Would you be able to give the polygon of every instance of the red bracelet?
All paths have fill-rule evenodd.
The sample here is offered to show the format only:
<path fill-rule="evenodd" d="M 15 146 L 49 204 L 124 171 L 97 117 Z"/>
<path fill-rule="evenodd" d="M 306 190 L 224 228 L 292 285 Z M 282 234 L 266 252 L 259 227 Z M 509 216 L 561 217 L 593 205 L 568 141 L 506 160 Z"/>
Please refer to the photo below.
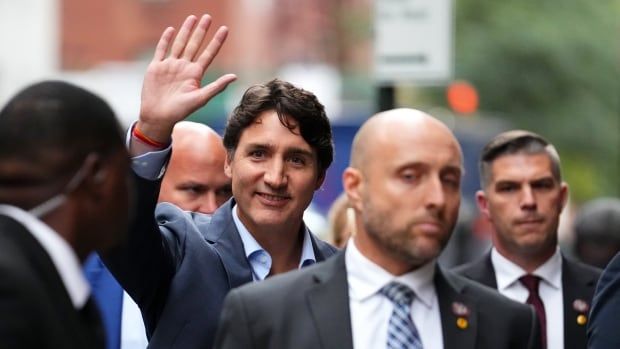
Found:
<path fill-rule="evenodd" d="M 142 142 L 148 145 L 158 148 L 162 148 L 162 149 L 167 147 L 167 144 L 153 140 L 148 137 L 141 132 L 136 125 L 133 129 L 132 134 L 135 137 Z"/>

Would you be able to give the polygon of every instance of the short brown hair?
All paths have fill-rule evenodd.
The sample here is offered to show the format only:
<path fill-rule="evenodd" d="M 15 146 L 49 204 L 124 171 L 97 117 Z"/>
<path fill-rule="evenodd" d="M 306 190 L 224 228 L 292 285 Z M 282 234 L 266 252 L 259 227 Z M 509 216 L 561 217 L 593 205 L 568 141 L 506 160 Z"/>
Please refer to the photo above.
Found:
<path fill-rule="evenodd" d="M 553 175 L 556 180 L 561 181 L 561 172 L 559 155 L 554 146 L 541 136 L 533 132 L 522 130 L 512 130 L 499 134 L 486 144 L 481 153 L 479 164 L 480 185 L 482 189 L 486 188 L 490 181 L 491 164 L 498 158 L 505 155 L 520 154 L 544 154 L 548 155 L 551 161 Z"/>

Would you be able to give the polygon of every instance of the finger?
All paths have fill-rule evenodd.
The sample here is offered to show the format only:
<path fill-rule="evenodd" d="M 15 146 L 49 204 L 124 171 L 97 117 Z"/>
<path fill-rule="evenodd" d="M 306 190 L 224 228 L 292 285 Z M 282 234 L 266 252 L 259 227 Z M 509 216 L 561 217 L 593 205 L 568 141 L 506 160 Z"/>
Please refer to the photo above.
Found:
<path fill-rule="evenodd" d="M 195 24 L 197 19 L 194 15 L 189 15 L 186 19 L 182 25 L 173 43 L 170 53 L 170 57 L 179 58 L 186 45 L 191 32 Z"/>
<path fill-rule="evenodd" d="M 176 30 L 172 27 L 169 27 L 164 30 L 156 47 L 153 59 L 153 61 L 160 61 L 164 59 L 169 47 L 171 41 Z"/>
<path fill-rule="evenodd" d="M 209 27 L 212 21 L 210 15 L 203 15 L 198 23 L 191 36 L 183 52 L 183 58 L 192 61 L 203 42 Z"/>
<path fill-rule="evenodd" d="M 218 53 L 221 47 L 225 41 L 227 37 L 228 33 L 228 28 L 222 25 L 217 31 L 205 49 L 200 55 L 196 61 L 205 69 L 210 65 L 212 61 Z"/>
<path fill-rule="evenodd" d="M 234 74 L 225 74 L 216 80 L 205 86 L 200 89 L 199 92 L 201 94 L 201 98 L 205 103 L 221 92 L 231 83 L 237 79 L 237 76 Z"/>

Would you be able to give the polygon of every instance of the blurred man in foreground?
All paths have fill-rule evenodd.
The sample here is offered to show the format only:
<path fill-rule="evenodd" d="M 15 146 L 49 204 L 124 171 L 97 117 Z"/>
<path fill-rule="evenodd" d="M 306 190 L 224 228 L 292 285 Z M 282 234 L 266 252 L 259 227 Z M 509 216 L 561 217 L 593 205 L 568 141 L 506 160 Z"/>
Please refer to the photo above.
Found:
<path fill-rule="evenodd" d="M 600 270 L 564 258 L 558 246 L 558 235 L 557 230 L 560 214 L 568 198 L 568 185 L 562 181 L 559 156 L 552 144 L 533 132 L 515 130 L 499 134 L 484 147 L 479 162 L 480 179 L 482 190 L 477 192 L 476 197 L 480 210 L 492 222 L 494 229 L 492 235 L 493 249 L 481 259 L 458 268 L 457 271 L 466 277 L 498 290 L 502 294 L 517 301 L 530 304 L 535 308 L 540 319 L 543 344 L 550 349 L 572 348 L 579 349 L 585 348 L 586 342 L 585 326 L 595 284 L 600 274 Z"/>
<path fill-rule="evenodd" d="M 397 109 L 378 114 L 367 121 L 354 138 L 350 166 L 343 174 L 343 185 L 355 214 L 356 234 L 350 239 L 345 251 L 323 263 L 306 269 L 278 276 L 259 284 L 248 285 L 231 291 L 226 299 L 215 348 L 231 349 L 252 348 L 386 348 L 511 349 L 540 348 L 540 341 L 536 317 L 531 308 L 507 299 L 488 289 L 439 267 L 435 260 L 449 239 L 458 215 L 463 158 L 460 146 L 452 133 L 445 125 L 428 115 L 412 109 Z"/>
<path fill-rule="evenodd" d="M 90 296 L 90 288 L 82 273 L 81 264 L 93 250 L 109 248 L 119 243 L 125 235 L 130 213 L 130 192 L 129 161 L 121 130 L 112 110 L 102 99 L 83 89 L 63 82 L 49 81 L 30 86 L 12 98 L 0 113 L 0 346 L 4 348 L 104 348 L 104 338 L 99 316 Z"/>
<path fill-rule="evenodd" d="M 620 334 L 618 327 L 620 323 L 618 315 L 620 312 L 620 253 L 617 253 L 604 270 L 597 285 L 590 314 L 591 319 L 588 323 L 587 332 L 587 344 L 588 349 L 603 349 L 620 348 Z"/>

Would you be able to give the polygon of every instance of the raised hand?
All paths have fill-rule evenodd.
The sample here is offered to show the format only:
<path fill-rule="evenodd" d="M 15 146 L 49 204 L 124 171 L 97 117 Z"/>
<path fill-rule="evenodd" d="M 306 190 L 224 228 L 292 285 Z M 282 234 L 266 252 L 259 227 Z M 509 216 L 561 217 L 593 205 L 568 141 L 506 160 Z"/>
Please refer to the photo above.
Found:
<path fill-rule="evenodd" d="M 211 24 L 211 17 L 205 14 L 198 20 L 194 15 L 187 17 L 173 41 L 175 29 L 169 26 L 163 33 L 157 45 L 153 59 L 147 69 L 142 88 L 140 118 L 137 125 L 142 133 L 149 138 L 162 143 L 168 142 L 174 125 L 205 104 L 212 98 L 226 88 L 228 84 L 236 79 L 235 74 L 226 74 L 205 86 L 201 86 L 201 81 L 207 69 L 225 41 L 229 30 L 223 26 L 218 29 L 204 50 L 200 51 L 201 45 Z"/>

